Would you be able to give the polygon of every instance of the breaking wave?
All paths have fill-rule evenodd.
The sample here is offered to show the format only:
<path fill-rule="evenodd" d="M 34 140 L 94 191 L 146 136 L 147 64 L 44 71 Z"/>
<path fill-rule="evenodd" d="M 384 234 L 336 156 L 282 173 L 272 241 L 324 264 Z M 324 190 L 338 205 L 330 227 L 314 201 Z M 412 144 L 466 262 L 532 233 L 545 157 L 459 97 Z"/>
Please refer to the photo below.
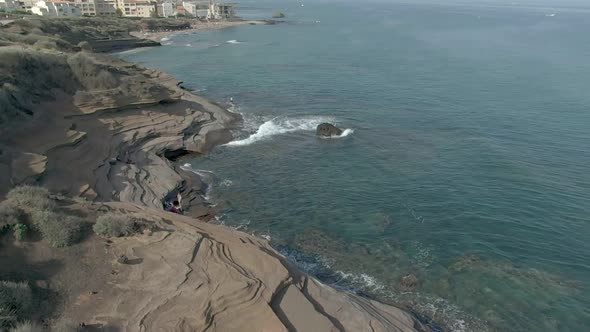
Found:
<path fill-rule="evenodd" d="M 203 189 L 201 196 L 206 202 L 210 202 L 211 198 L 211 193 L 213 189 L 213 184 L 216 179 L 215 173 L 207 170 L 194 169 L 190 163 L 186 163 L 179 167 L 185 171 L 191 172 L 199 176 L 205 185 Z"/>
<path fill-rule="evenodd" d="M 228 146 L 246 146 L 262 140 L 267 139 L 273 136 L 286 133 L 300 131 L 308 131 L 315 130 L 318 125 L 323 122 L 332 122 L 332 119 L 321 117 L 304 117 L 300 118 L 277 118 L 267 121 L 260 125 L 255 133 L 244 139 L 233 141 L 225 145 Z"/>
<path fill-rule="evenodd" d="M 232 44 L 239 44 L 243 43 L 237 40 L 230 40 L 225 43 Z"/>
<path fill-rule="evenodd" d="M 341 138 L 349 136 L 354 133 L 354 129 L 349 128 L 344 130 L 343 131 L 340 135 L 335 136 L 325 137 L 322 136 L 321 138 L 328 139 Z"/>

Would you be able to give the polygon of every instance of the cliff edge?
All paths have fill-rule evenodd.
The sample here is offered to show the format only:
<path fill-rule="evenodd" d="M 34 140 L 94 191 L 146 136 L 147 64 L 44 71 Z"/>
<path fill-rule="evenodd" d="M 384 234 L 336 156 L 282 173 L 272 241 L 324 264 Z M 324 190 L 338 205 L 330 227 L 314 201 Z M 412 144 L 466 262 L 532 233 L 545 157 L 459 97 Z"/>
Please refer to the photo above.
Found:
<path fill-rule="evenodd" d="M 22 240 L 4 237 L 0 251 L 1 275 L 27 282 L 37 288 L 59 293 L 60 300 L 56 310 L 38 310 L 42 319 L 63 318 L 80 323 L 82 329 L 102 328 L 107 330 L 146 331 L 404 331 L 427 330 L 409 312 L 355 295 L 337 291 L 295 269 L 265 241 L 243 233 L 205 223 L 215 212 L 202 198 L 203 185 L 197 176 L 181 170 L 170 160 L 188 153 L 205 153 L 215 146 L 232 140 L 231 129 L 240 124 L 240 117 L 205 99 L 183 90 L 175 79 L 163 73 L 122 61 L 111 56 L 69 47 L 68 43 L 43 30 L 14 33 L 15 27 L 9 25 L 0 35 L 0 46 L 0 83 L 0 197 L 13 187 L 26 184 L 40 185 L 62 195 L 62 208 L 90 223 L 107 212 L 128 215 L 151 226 L 139 235 L 107 239 L 88 234 L 84 241 L 66 249 L 54 249 L 36 238 Z M 183 192 L 191 216 L 182 216 L 162 211 L 162 201 L 177 191 Z M 49 48 L 37 42 L 51 42 Z"/>

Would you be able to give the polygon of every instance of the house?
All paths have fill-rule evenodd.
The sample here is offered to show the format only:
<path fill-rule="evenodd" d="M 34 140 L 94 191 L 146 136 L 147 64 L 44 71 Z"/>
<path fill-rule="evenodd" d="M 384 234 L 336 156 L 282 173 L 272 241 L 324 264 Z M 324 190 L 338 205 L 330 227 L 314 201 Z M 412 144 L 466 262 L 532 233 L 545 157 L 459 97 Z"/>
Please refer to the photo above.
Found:
<path fill-rule="evenodd" d="M 174 16 L 174 5 L 170 2 L 165 2 L 161 4 L 161 9 L 159 9 L 158 16 L 161 17 L 170 17 Z"/>
<path fill-rule="evenodd" d="M 222 20 L 227 20 L 233 18 L 235 13 L 234 10 L 234 6 L 229 4 L 218 3 L 214 3 L 213 0 L 210 0 L 209 7 L 207 15 L 207 19 Z"/>
<path fill-rule="evenodd" d="M 95 0 L 96 15 L 101 16 L 116 16 L 116 1 L 114 0 Z"/>
<path fill-rule="evenodd" d="M 116 16 L 116 4 L 115 0 L 73 0 L 74 5 L 80 9 L 82 15 L 89 16 Z"/>
<path fill-rule="evenodd" d="M 118 0 L 116 4 L 117 8 L 121 10 L 123 16 L 128 17 L 151 17 L 156 15 L 157 13 L 156 3 L 143 0 Z"/>
<path fill-rule="evenodd" d="M 23 11 L 32 12 L 32 9 L 35 5 L 37 1 L 38 0 L 20 0 L 18 1 L 17 1 L 19 9 L 18 7 L 18 9 Z"/>
<path fill-rule="evenodd" d="M 0 0 L 0 9 L 5 11 L 8 12 L 9 12 L 20 9 L 20 5 L 17 1 L 11 0 Z"/>
<path fill-rule="evenodd" d="M 31 13 L 42 16 L 54 16 L 58 17 L 65 16 L 82 16 L 80 9 L 73 5 L 74 4 L 69 2 L 63 1 L 38 1 L 31 9 Z"/>
<path fill-rule="evenodd" d="M 192 2 L 183 1 L 182 6 L 184 7 L 185 13 L 186 16 L 195 17 L 197 16 L 197 7 L 196 3 Z"/>
<path fill-rule="evenodd" d="M 176 6 L 175 10 L 174 11 L 174 16 L 183 16 L 181 17 L 187 16 L 186 13 L 185 8 L 182 6 Z"/>

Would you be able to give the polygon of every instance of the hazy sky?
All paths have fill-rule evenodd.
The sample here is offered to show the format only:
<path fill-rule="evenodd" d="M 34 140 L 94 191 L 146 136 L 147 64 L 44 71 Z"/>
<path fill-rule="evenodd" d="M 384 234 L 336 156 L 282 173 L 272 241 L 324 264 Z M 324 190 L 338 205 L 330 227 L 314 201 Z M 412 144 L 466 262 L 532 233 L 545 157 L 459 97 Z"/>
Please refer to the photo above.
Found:
<path fill-rule="evenodd" d="M 494 5 L 533 6 L 562 7 L 575 6 L 590 7 L 590 0 L 291 0 L 293 1 L 297 1 L 305 3 L 322 2 L 357 2 L 361 1 L 370 3 L 371 2 L 405 3 L 422 3 L 443 4 L 447 3 L 466 4 L 485 4 Z"/>

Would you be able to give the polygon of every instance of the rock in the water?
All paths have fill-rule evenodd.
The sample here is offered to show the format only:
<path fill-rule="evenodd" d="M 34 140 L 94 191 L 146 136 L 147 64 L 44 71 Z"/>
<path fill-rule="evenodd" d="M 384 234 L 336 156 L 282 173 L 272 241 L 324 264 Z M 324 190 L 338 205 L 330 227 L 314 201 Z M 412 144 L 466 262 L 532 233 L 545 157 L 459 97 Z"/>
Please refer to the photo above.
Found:
<path fill-rule="evenodd" d="M 410 274 L 403 277 L 402 278 L 400 282 L 400 285 L 405 288 L 410 289 L 416 287 L 418 283 L 418 281 L 417 277 L 413 274 Z"/>
<path fill-rule="evenodd" d="M 316 133 L 319 136 L 328 137 L 341 135 L 343 131 L 335 126 L 329 123 L 321 123 L 321 124 L 317 126 Z"/>

